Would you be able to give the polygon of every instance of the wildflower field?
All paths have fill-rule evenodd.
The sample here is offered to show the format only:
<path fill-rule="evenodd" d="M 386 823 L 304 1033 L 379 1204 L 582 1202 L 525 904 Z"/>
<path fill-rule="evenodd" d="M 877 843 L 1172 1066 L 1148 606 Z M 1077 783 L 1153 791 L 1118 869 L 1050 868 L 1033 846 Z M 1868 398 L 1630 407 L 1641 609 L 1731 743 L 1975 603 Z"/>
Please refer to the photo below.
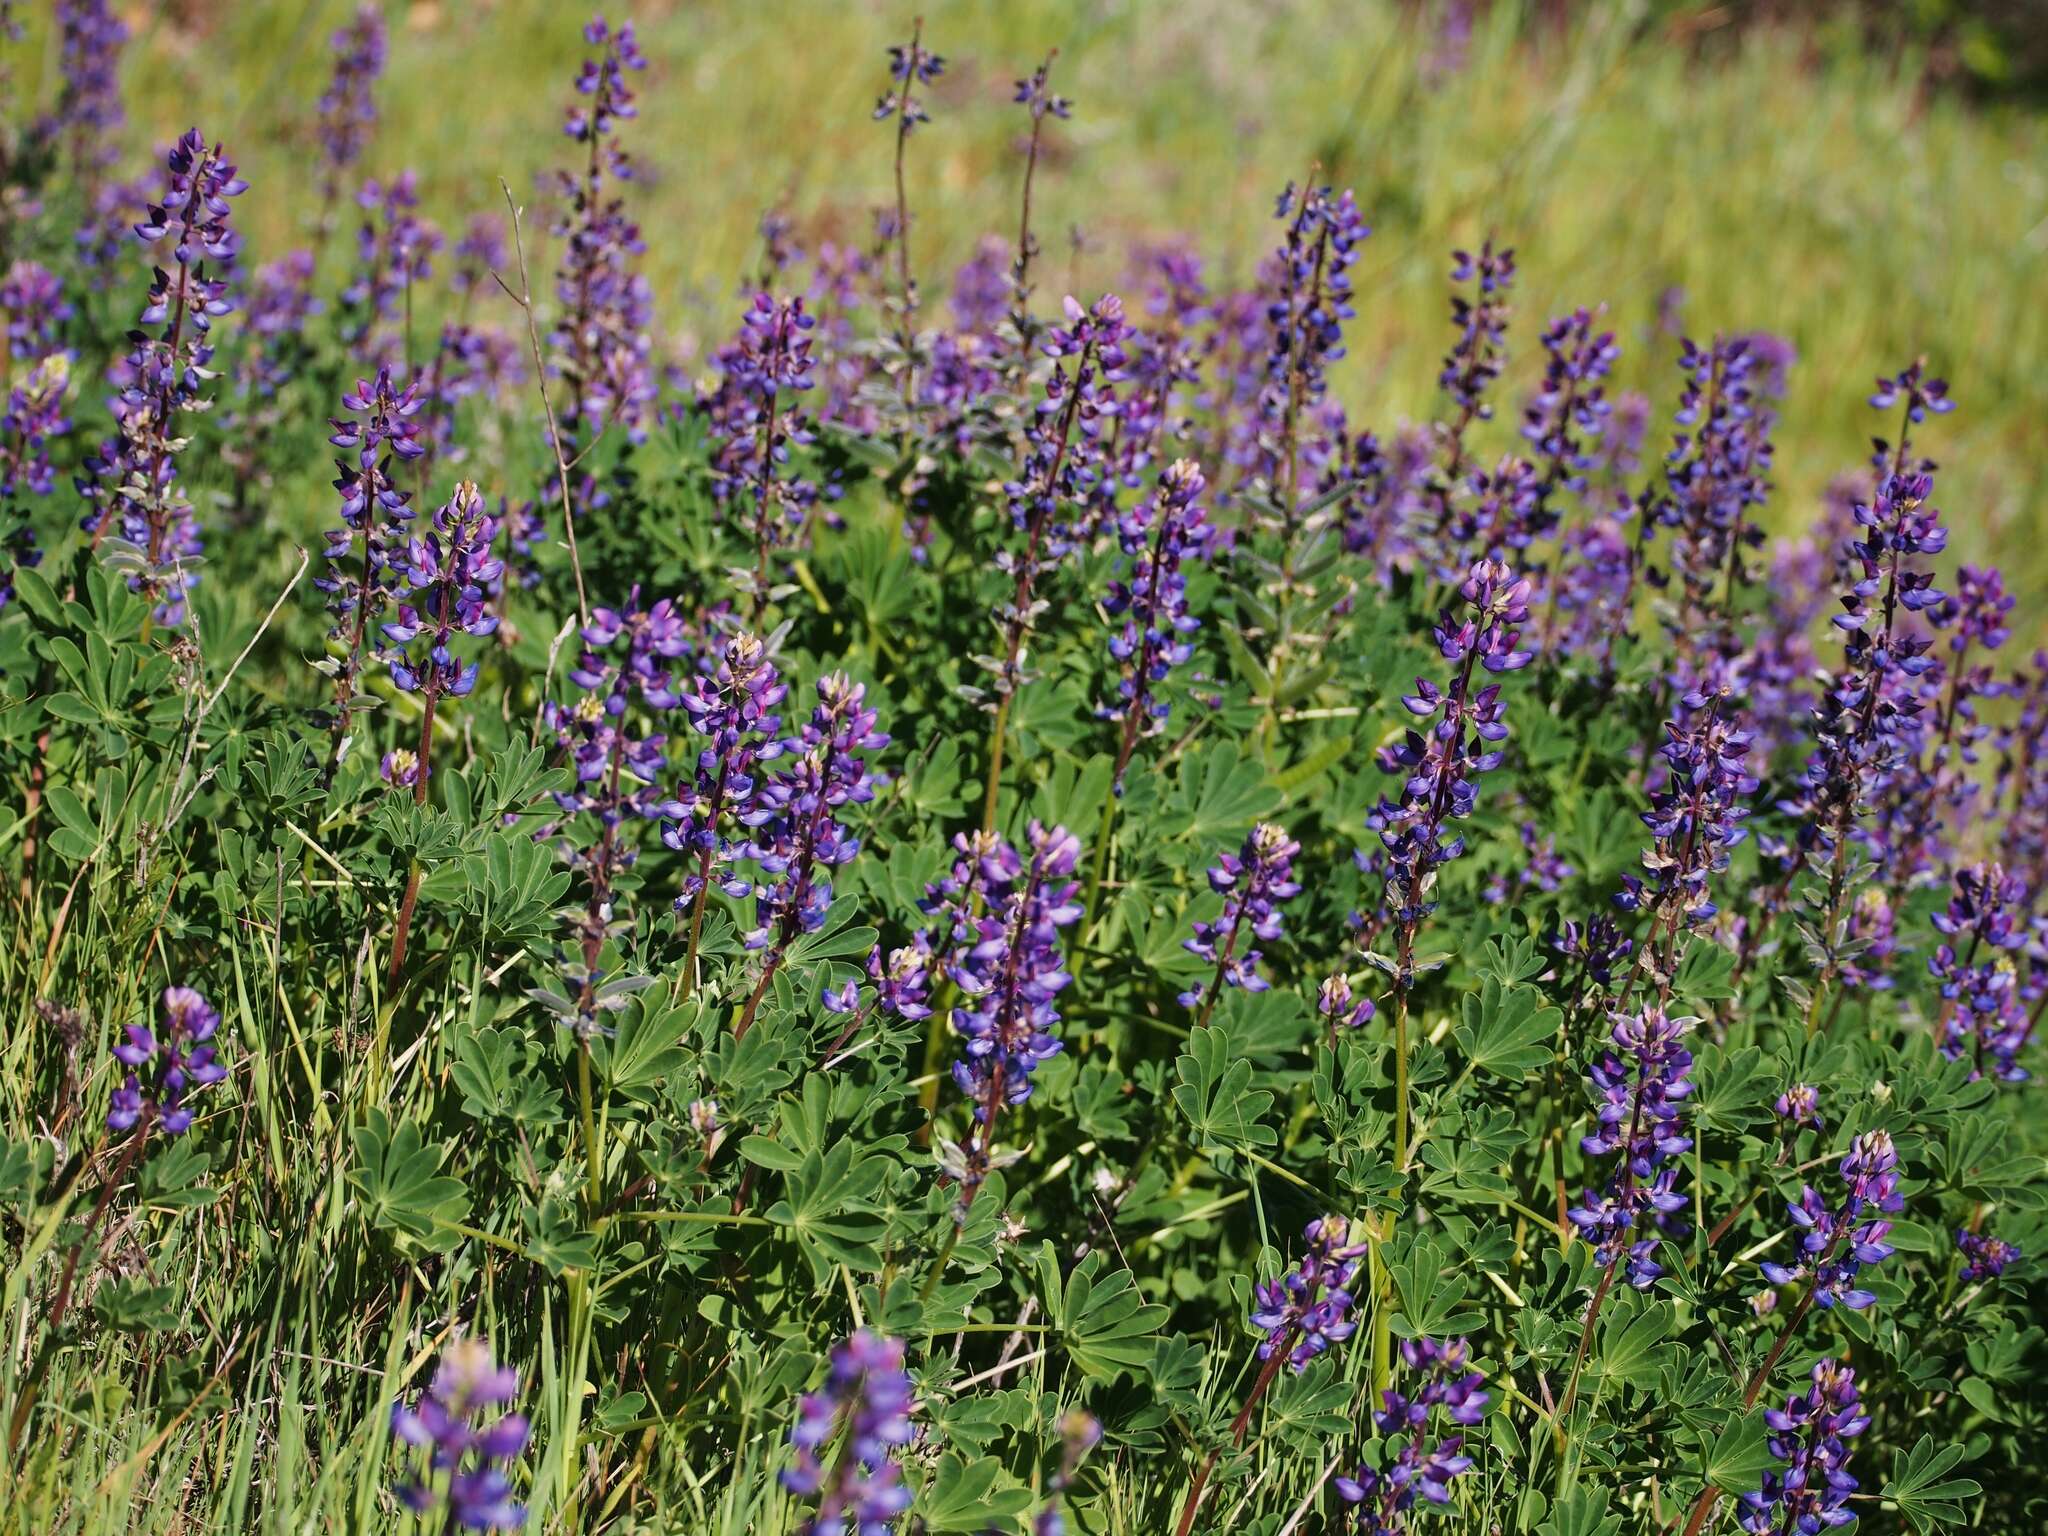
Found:
<path fill-rule="evenodd" d="M 1088 120 L 1124 11 L 1076 5 L 819 12 L 819 46 L 741 73 L 812 111 L 724 121 L 693 159 L 691 84 L 804 16 L 572 16 L 548 6 L 187 7 L 0 1 L 0 1536 L 161 1532 L 1547 1536 L 2039 1530 L 2048 1519 L 2041 1020 L 2048 994 L 2048 653 L 2028 651 L 2043 618 L 2039 122 L 1935 93 L 1857 48 L 1823 67 L 1771 24 L 1711 57 L 1622 5 L 1564 24 L 1509 6 L 1372 9 L 1352 41 L 1316 2 L 1279 10 L 1245 66 L 1399 85 L 1133 131 L 1144 89 L 1186 96 L 1185 29 L 1107 112 L 1154 155 L 1105 168 Z M 1540 187 L 1618 131 L 1585 101 L 1676 90 L 1732 119 L 1755 101 L 1781 171 L 1867 133 L 1838 205 L 1681 165 L 1628 233 L 1568 220 Z M 1475 173 L 1483 101 L 1540 125 L 1491 182 Z M 858 94 L 805 177 L 789 124 Z M 1295 173 L 1248 197 L 1245 170 L 1280 131 Z M 497 49 L 450 73 L 451 31 Z M 1361 120 L 1409 135 L 1362 153 Z"/>

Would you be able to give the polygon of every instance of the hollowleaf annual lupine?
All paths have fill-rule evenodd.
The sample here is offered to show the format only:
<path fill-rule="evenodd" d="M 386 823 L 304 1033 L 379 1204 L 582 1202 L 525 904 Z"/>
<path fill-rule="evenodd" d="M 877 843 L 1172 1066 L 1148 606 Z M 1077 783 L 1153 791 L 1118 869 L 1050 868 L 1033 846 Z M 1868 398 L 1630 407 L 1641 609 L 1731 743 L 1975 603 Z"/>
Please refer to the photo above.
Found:
<path fill-rule="evenodd" d="M 528 1512 L 517 1500 L 508 1470 L 527 1445 L 531 1426 L 524 1414 L 506 1410 L 519 1396 L 518 1372 L 497 1362 L 487 1341 L 473 1336 L 456 1340 L 445 1349 L 428 1389 L 414 1404 L 392 1403 L 389 1432 L 405 1451 L 422 1453 L 417 1466 L 394 1487 L 399 1502 L 420 1518 L 441 1518 L 449 1530 L 517 1530 L 525 1527 Z"/>
<path fill-rule="evenodd" d="M 105 548 L 133 587 L 154 602 L 159 623 L 181 626 L 203 543 L 198 516 L 179 480 L 179 456 L 188 442 L 186 417 L 208 407 L 213 322 L 236 307 L 226 277 L 239 249 L 227 201 L 247 189 L 223 151 L 193 128 L 169 151 L 164 199 L 150 207 L 134 234 L 148 246 L 169 245 L 169 267 L 157 267 L 111 404 L 118 432 L 87 460 L 77 486 L 90 507 L 84 521 L 94 549 Z"/>
<path fill-rule="evenodd" d="M 380 623 L 381 634 L 389 642 L 388 669 L 395 688 L 420 699 L 421 720 L 411 773 L 414 802 L 423 806 L 429 789 L 437 713 L 442 700 L 465 698 L 475 686 L 481 664 L 455 654 L 456 636 L 483 638 L 495 632 L 499 621 L 486 602 L 486 591 L 504 569 L 491 548 L 499 528 L 474 482 L 462 482 L 424 529 L 411 535 L 402 552 L 393 555 L 395 585 L 414 599 L 397 601 L 393 617 Z M 402 968 L 421 872 L 415 861 L 399 911 L 387 970 L 394 979 Z"/>

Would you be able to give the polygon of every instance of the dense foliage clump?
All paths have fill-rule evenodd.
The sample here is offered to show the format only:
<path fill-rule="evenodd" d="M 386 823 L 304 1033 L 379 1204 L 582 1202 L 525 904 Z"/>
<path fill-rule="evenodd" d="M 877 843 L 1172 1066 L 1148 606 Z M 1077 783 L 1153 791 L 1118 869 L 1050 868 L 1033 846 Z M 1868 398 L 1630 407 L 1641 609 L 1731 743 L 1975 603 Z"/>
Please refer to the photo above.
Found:
<path fill-rule="evenodd" d="M 692 373 L 667 362 L 635 212 L 642 54 L 631 24 L 585 26 L 559 174 L 444 235 L 377 127 L 386 27 L 372 6 L 334 35 L 302 249 L 248 255 L 235 214 L 265 196 L 200 127 L 121 182 L 120 18 L 98 0 L 57 0 L 63 91 L 5 126 L 0 208 L 5 414 L 0 420 L 0 854 L 10 904 L 0 1150 L 2 1530 L 517 1530 L 884 1532 L 1670 1532 L 2033 1527 L 2045 1514 L 2038 1263 L 2048 1185 L 2031 1074 L 2048 990 L 2048 657 L 2017 658 L 2000 574 L 1948 562 L 1936 460 L 1950 388 L 1918 359 L 1876 378 L 1870 458 L 1822 509 L 1774 508 L 1772 472 L 1802 365 L 1776 338 L 1739 329 L 1673 344 L 1670 413 L 1616 383 L 1624 348 L 1593 302 L 1533 325 L 1515 313 L 1518 255 L 1499 237 L 1453 253 L 1439 399 L 1412 423 L 1354 423 L 1337 388 L 1372 198 L 1310 180 L 1279 194 L 1270 257 L 1239 287 L 1214 279 L 1191 241 L 1130 251 L 1110 292 L 1054 298 L 1030 210 L 1070 103 L 1051 54 L 1017 82 L 1019 222 L 938 282 L 914 233 L 944 60 L 917 24 L 880 78 L 874 225 L 853 240 L 775 207 L 725 341 Z"/>

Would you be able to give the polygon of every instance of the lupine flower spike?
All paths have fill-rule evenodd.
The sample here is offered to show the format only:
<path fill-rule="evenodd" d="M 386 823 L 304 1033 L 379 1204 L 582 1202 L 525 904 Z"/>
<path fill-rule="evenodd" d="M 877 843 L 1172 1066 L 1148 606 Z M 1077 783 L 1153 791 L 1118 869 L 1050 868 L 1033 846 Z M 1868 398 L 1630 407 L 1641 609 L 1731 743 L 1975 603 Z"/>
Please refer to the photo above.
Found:
<path fill-rule="evenodd" d="M 1424 1506 L 1448 1504 L 1451 1482 L 1471 1470 L 1474 1458 L 1463 1453 L 1464 1430 L 1481 1424 L 1489 1398 L 1482 1373 L 1471 1367 L 1470 1350 L 1464 1338 L 1442 1342 L 1425 1337 L 1402 1340 L 1399 1360 L 1406 1371 L 1421 1377 L 1405 1391 L 1391 1384 L 1382 1392 L 1383 1406 L 1373 1411 L 1374 1425 L 1382 1439 L 1382 1449 L 1395 1451 L 1390 1466 L 1359 1465 L 1351 1475 L 1332 1479 L 1339 1495 L 1350 1508 L 1350 1522 L 1342 1528 L 1359 1536 L 1406 1536 L 1419 1499 Z M 1456 1429 L 1431 1444 L 1430 1433 L 1438 1417 Z"/>
<path fill-rule="evenodd" d="M 1182 947 L 1217 967 L 1210 982 L 1181 993 L 1181 1004 L 1198 1009 L 1197 1028 L 1207 1022 L 1224 987 L 1236 987 L 1254 993 L 1267 990 L 1270 984 L 1259 972 L 1261 953 L 1254 945 L 1281 937 L 1283 921 L 1277 907 L 1302 889 L 1292 875 L 1292 862 L 1301 846 L 1276 824 L 1259 823 L 1248 836 L 1239 854 L 1224 854 L 1208 873 L 1210 887 L 1224 896 L 1224 906 L 1214 920 L 1194 923 L 1194 935 Z"/>
<path fill-rule="evenodd" d="M 798 1496 L 819 1498 L 814 1515 L 798 1528 L 802 1536 L 888 1536 L 912 1500 L 896 1457 L 912 1438 L 913 1391 L 905 1369 L 902 1341 L 863 1329 L 834 1349 L 827 1378 L 819 1390 L 802 1397 L 791 1436 L 796 1462 L 780 1475 L 784 1487 Z"/>
<path fill-rule="evenodd" d="M 790 765 L 760 785 L 742 820 L 755 831 L 747 849 L 767 877 L 754 887 L 757 926 L 743 937 L 747 949 L 764 952 L 760 978 L 734 1027 L 738 1036 L 750 1029 L 756 1010 L 795 939 L 823 927 L 832 899 L 831 871 L 858 855 L 860 840 L 839 820 L 849 806 L 868 803 L 874 796 L 874 774 L 859 754 L 880 751 L 891 739 L 877 728 L 878 713 L 866 704 L 866 688 L 843 673 L 834 673 L 817 682 L 817 705 L 797 735 L 782 746 Z"/>
<path fill-rule="evenodd" d="M 1894 1249 L 1884 1241 L 1892 1225 L 1881 1216 L 1902 1210 L 1903 1200 L 1898 1188 L 1898 1158 L 1889 1134 L 1874 1130 L 1859 1137 L 1839 1168 L 1846 1188 L 1840 1204 L 1832 1207 L 1810 1185 L 1804 1187 L 1799 1202 L 1789 1208 L 1789 1218 L 1799 1234 L 1799 1259 L 1789 1265 L 1767 1260 L 1760 1267 L 1772 1284 L 1785 1285 L 1811 1276 L 1810 1299 L 1825 1309 L 1844 1304 L 1854 1311 L 1869 1307 L 1876 1296 L 1852 1284 L 1861 1270 L 1890 1257 Z"/>
<path fill-rule="evenodd" d="M 1329 1214 L 1309 1223 L 1304 1232 L 1307 1248 L 1298 1264 L 1279 1277 L 1255 1283 L 1250 1323 L 1263 1335 L 1255 1353 L 1263 1364 L 1230 1428 L 1231 1445 L 1241 1448 L 1258 1405 L 1284 1365 L 1298 1374 L 1317 1356 L 1349 1337 L 1356 1327 L 1351 1317 L 1351 1290 L 1368 1249 L 1345 1218 Z M 1212 1448 L 1197 1471 L 1175 1528 L 1175 1536 L 1186 1536 L 1192 1531 L 1204 1491 L 1222 1451 Z"/>
<path fill-rule="evenodd" d="M 227 201 L 247 188 L 218 144 L 209 147 L 196 128 L 181 138 L 167 156 L 168 177 L 162 203 L 152 204 L 134 232 L 147 246 L 170 243 L 169 265 L 158 267 L 112 402 L 118 433 L 87 460 L 77 485 L 91 507 L 84 521 L 96 550 L 118 529 L 110 560 L 157 608 L 156 621 L 174 627 L 182 624 L 202 542 L 197 515 L 177 479 L 177 456 L 187 443 L 184 415 L 206 408 L 203 385 L 211 379 L 211 322 L 235 308 L 226 277 L 239 248 Z"/>
<path fill-rule="evenodd" d="M 1768 1448 L 1783 1465 L 1765 1473 L 1761 1489 L 1742 1495 L 1739 1522 L 1744 1530 L 1760 1536 L 1815 1532 L 1849 1523 L 1856 1517 L 1848 1504 L 1859 1483 L 1847 1471 L 1848 1441 L 1863 1432 L 1871 1422 L 1859 1405 L 1854 1370 L 1838 1360 L 1824 1358 L 1814 1365 L 1809 1390 L 1789 1396 L 1783 1410 L 1767 1410 Z"/>
<path fill-rule="evenodd" d="M 197 990 L 176 985 L 162 992 L 157 1028 L 135 1023 L 127 1027 L 124 1042 L 114 1048 L 114 1055 L 128 1069 L 123 1084 L 114 1091 L 107 1121 L 110 1130 L 126 1131 L 145 1124 L 169 1136 L 178 1136 L 190 1128 L 194 1114 L 185 1101 L 189 1092 L 223 1081 L 227 1074 L 212 1043 L 220 1023 L 219 1014 Z"/>
<path fill-rule="evenodd" d="M 1073 875 L 1080 853 L 1079 840 L 1062 828 L 1031 823 L 1025 857 L 997 841 L 979 858 L 979 894 L 987 910 L 963 915 L 966 939 L 947 972 L 966 998 L 950 1020 L 964 1046 L 952 1072 L 956 1083 L 973 1105 L 974 1124 L 964 1149 L 947 1159 L 947 1171 L 960 1182 L 962 1208 L 971 1204 L 994 1164 L 993 1141 L 998 1111 L 1030 1099 L 1036 1067 L 1059 1052 L 1057 996 L 1071 981 L 1060 948 L 1059 932 L 1081 916 Z"/>
<path fill-rule="evenodd" d="M 391 1434 L 405 1447 L 425 1453 L 420 1465 L 395 1489 L 400 1502 L 419 1517 L 444 1516 L 448 1530 L 519 1530 L 526 1524 L 527 1510 L 516 1501 L 507 1469 L 524 1448 L 531 1430 L 524 1414 L 500 1411 L 519 1397 L 518 1373 L 498 1364 L 486 1340 L 474 1337 L 459 1339 L 446 1348 L 427 1392 L 414 1404 L 392 1403 Z"/>
<path fill-rule="evenodd" d="M 1597 1130 L 1581 1140 L 1589 1158 L 1621 1153 L 1606 1194 L 1588 1189 L 1582 1204 L 1568 1215 L 1594 1249 L 1598 1264 L 1610 1272 L 1626 1258 L 1627 1279 L 1637 1289 L 1648 1288 L 1663 1271 L 1654 1258 L 1663 1225 L 1687 1203 L 1676 1187 L 1680 1158 L 1693 1142 L 1680 1132 L 1680 1105 L 1694 1087 L 1687 1077 L 1693 1058 L 1680 1042 L 1694 1020 L 1668 1017 L 1659 1006 L 1615 1021 L 1612 1047 L 1594 1063 L 1590 1074 L 1600 1093 Z"/>
<path fill-rule="evenodd" d="M 1189 460 L 1177 460 L 1162 474 L 1156 495 L 1139 503 L 1117 522 L 1118 545 L 1131 562 L 1127 572 L 1112 581 L 1103 606 L 1112 620 L 1123 619 L 1122 628 L 1112 633 L 1108 651 L 1120 667 L 1118 689 L 1121 730 L 1112 789 L 1121 795 L 1125 775 L 1139 740 L 1163 729 L 1171 704 L 1158 696 L 1158 686 L 1194 653 L 1187 637 L 1201 626 L 1188 610 L 1183 562 L 1208 558 L 1216 534 L 1198 501 L 1207 485 L 1199 467 Z"/>

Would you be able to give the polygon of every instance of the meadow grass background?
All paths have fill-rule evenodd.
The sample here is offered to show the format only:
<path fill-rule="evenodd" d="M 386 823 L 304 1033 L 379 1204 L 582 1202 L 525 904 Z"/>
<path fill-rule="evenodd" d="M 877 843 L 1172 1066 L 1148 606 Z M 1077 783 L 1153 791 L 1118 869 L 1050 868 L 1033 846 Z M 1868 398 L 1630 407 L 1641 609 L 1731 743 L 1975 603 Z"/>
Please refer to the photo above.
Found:
<path fill-rule="evenodd" d="M 1477 19 L 1461 69 L 1433 68 L 1440 45 L 1429 9 L 1344 0 L 930 0 L 926 35 L 950 61 L 910 167 L 916 258 L 930 294 L 984 232 L 1012 233 L 1021 160 L 1010 82 L 1057 46 L 1056 87 L 1077 100 L 1073 122 L 1055 125 L 1037 207 L 1054 286 L 1092 292 L 1117 281 L 1131 240 L 1186 232 L 1210 254 L 1217 279 L 1244 278 L 1273 239 L 1271 197 L 1315 162 L 1356 192 L 1376 232 L 1356 272 L 1359 315 L 1339 391 L 1358 422 L 1426 418 L 1445 336 L 1446 251 L 1494 231 L 1522 253 L 1514 400 L 1538 368 L 1534 332 L 1551 312 L 1604 301 L 1626 349 L 1621 379 L 1669 406 L 1674 344 L 1656 329 L 1661 296 L 1680 289 L 1688 331 L 1769 329 L 1794 341 L 1801 359 L 1780 437 L 1778 527 L 1803 525 L 1828 479 L 1862 461 L 1870 377 L 1921 352 L 1951 378 L 1962 407 L 1940 430 L 1944 504 L 1963 558 L 1999 560 L 2022 593 L 2048 589 L 2048 542 L 2035 538 L 2048 481 L 2048 120 L 2037 110 L 1924 91 L 1912 53 L 1873 56 L 1838 25 L 1729 29 L 1727 7 L 1647 21 L 1639 4 L 1584 5 L 1564 34 L 1506 2 Z M 738 275 L 754 265 L 758 215 L 778 199 L 859 239 L 887 186 L 891 135 L 869 120 L 888 42 L 907 32 L 913 6 L 869 0 L 612 0 L 637 23 L 650 63 L 630 141 L 646 176 L 636 195 L 666 348 L 688 361 L 731 328 Z M 525 196 L 567 150 L 560 131 L 583 11 L 560 0 L 394 5 L 382 128 L 365 169 L 417 169 L 429 212 L 449 227 L 497 203 L 500 174 Z M 312 121 L 333 31 L 355 0 L 295 4 L 126 5 L 135 36 L 125 66 L 133 160 L 192 121 L 229 141 L 253 186 L 236 212 L 257 258 L 304 237 L 313 214 Z M 32 32 L 18 84 L 38 92 L 55 54 Z"/>

